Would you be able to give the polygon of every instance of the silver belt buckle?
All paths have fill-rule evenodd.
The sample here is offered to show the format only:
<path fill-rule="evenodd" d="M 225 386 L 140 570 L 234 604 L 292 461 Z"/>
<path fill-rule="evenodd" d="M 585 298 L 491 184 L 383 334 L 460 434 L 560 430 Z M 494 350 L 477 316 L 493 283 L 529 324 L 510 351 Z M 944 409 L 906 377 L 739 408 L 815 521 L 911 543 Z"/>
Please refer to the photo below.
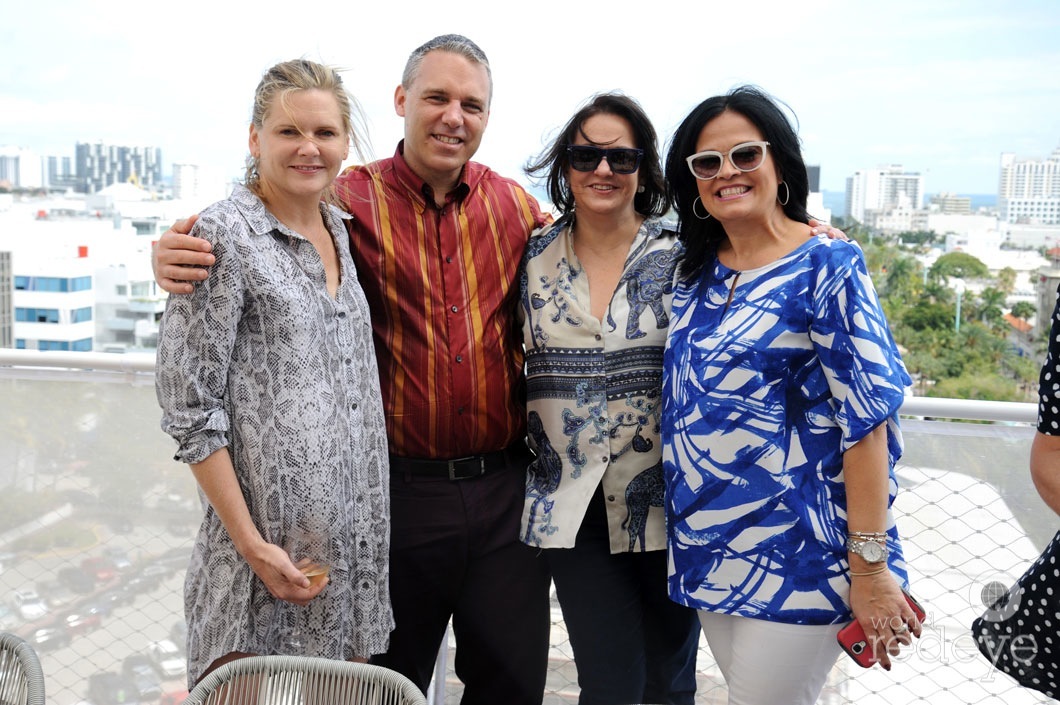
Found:
<path fill-rule="evenodd" d="M 478 456 L 479 464 L 479 472 L 475 474 L 456 476 L 456 468 L 458 463 L 462 463 L 471 460 L 473 460 L 474 456 L 466 456 L 462 458 L 452 459 L 447 462 L 448 474 L 451 481 L 467 479 L 485 474 L 485 465 L 486 463 L 484 455 Z"/>

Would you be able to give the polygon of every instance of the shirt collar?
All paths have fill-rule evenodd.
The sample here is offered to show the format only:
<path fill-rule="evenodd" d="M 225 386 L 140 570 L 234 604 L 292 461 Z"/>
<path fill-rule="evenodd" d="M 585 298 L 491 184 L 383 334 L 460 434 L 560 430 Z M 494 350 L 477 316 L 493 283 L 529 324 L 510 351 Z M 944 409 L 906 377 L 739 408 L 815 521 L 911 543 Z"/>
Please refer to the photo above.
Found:
<path fill-rule="evenodd" d="M 276 230 L 298 237 L 303 237 L 288 228 L 269 212 L 260 198 L 244 185 L 238 183 L 231 194 L 230 199 L 244 218 L 255 235 L 267 235 Z M 352 216 L 337 208 L 322 201 L 319 205 L 322 215 L 330 229 L 334 218 L 341 220 L 352 219 Z"/>
<path fill-rule="evenodd" d="M 395 173 L 400 181 L 407 189 L 421 198 L 423 207 L 433 207 L 435 202 L 433 188 L 414 172 L 403 157 L 404 147 L 404 139 L 398 143 L 394 157 Z M 477 168 L 473 162 L 468 162 L 462 170 L 460 180 L 456 187 L 445 195 L 446 204 L 455 202 L 461 204 L 480 179 L 482 170 Z"/>

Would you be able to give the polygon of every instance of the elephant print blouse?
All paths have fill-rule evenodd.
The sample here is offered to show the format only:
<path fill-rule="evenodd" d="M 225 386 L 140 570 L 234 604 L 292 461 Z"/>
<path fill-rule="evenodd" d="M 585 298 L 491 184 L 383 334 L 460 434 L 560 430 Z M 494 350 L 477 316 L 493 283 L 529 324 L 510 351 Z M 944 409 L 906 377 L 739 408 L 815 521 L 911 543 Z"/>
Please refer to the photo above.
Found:
<path fill-rule="evenodd" d="M 526 347 L 528 435 L 537 457 L 528 470 L 521 539 L 529 545 L 547 548 L 572 548 L 590 500 L 602 482 L 612 553 L 665 549 L 660 431 L 660 382 L 674 271 L 681 248 L 673 225 L 659 219 L 647 219 L 638 231 L 603 321 L 590 314 L 589 282 L 574 252 L 571 237 L 572 217 L 566 216 L 530 237 L 521 274 L 519 310 Z"/>
<path fill-rule="evenodd" d="M 674 601 L 694 608 L 793 624 L 835 624 L 850 620 L 843 453 L 879 425 L 887 424 L 890 504 L 898 487 L 893 468 L 903 450 L 897 415 L 910 381 L 879 303 L 858 245 L 819 235 L 769 265 L 746 271 L 735 271 L 714 260 L 697 280 L 677 284 L 664 366 L 662 439 L 670 554 L 670 595 Z M 889 510 L 889 567 L 901 584 L 907 581 L 906 569 L 893 518 Z"/>

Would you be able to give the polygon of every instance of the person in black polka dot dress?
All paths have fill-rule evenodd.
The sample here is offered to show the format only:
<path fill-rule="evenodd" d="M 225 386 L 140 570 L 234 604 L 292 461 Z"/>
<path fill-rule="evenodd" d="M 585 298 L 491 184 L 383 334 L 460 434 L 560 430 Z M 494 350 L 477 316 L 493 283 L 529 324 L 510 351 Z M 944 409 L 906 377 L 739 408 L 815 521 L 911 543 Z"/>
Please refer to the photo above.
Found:
<path fill-rule="evenodd" d="M 1060 698 L 1060 532 L 1058 532 L 1038 559 L 1005 595 L 996 601 L 973 623 L 972 632 L 981 653 L 999 669 L 1013 677 L 1023 686 L 1037 690 L 1053 698 Z M 1032 444 L 1030 464 L 1031 474 L 1038 493 L 1053 511 L 1060 515 L 1060 299 L 1053 313 L 1046 360 L 1040 374 L 1037 432 Z"/>

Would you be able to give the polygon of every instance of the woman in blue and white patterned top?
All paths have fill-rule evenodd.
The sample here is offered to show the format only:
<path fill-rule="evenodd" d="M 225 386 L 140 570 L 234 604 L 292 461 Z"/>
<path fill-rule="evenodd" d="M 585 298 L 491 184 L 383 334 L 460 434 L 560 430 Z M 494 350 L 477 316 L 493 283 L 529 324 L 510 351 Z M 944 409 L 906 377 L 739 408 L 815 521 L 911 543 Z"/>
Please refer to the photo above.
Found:
<path fill-rule="evenodd" d="M 857 245 L 813 235 L 806 210 L 808 179 L 794 130 L 774 101 L 757 89 L 746 87 L 704 101 L 688 115 L 674 136 L 665 167 L 671 198 L 679 215 L 686 256 L 680 265 L 664 362 L 662 434 L 672 600 L 698 609 L 705 633 L 729 688 L 730 703 L 814 703 L 839 652 L 835 634 L 852 615 L 861 622 L 883 668 L 920 627 L 899 590 L 908 579 L 890 507 L 897 487 L 892 469 L 903 448 L 896 415 L 909 381 Z"/>

